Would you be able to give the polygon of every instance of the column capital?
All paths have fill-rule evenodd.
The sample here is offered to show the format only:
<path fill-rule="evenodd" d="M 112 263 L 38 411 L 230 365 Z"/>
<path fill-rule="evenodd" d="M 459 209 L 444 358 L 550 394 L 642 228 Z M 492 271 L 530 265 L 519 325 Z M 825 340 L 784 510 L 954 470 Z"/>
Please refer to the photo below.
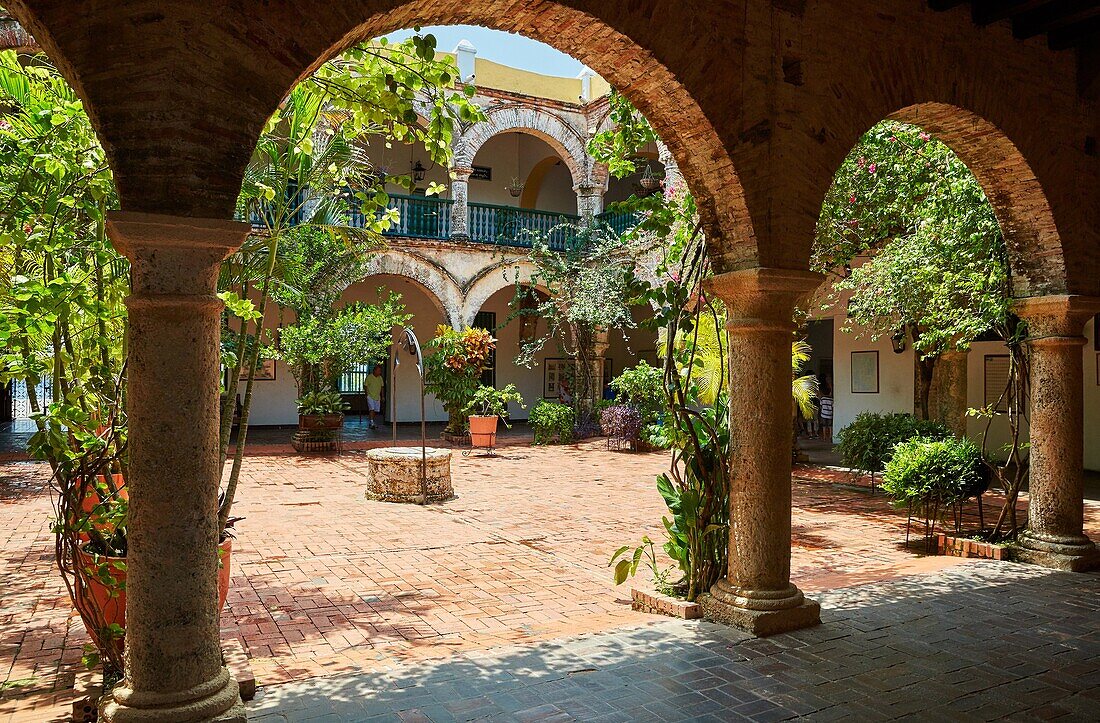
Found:
<path fill-rule="evenodd" d="M 824 278 L 822 274 L 803 270 L 756 267 L 716 275 L 705 281 L 705 288 L 724 302 L 730 315 L 728 328 L 732 329 L 746 326 L 781 325 L 785 328 L 791 324 L 791 312 L 797 303 L 820 286 Z"/>
<path fill-rule="evenodd" d="M 473 168 L 468 166 L 455 166 L 450 169 L 450 173 L 456 181 L 468 181 L 473 172 Z"/>
<path fill-rule="evenodd" d="M 1017 315 L 1028 323 L 1030 341 L 1056 337 L 1076 339 L 1083 339 L 1083 327 L 1090 317 L 1100 312 L 1100 297 L 1077 295 L 1049 295 L 1015 299 L 1013 309 Z"/>
<path fill-rule="evenodd" d="M 250 223 L 230 220 L 187 217 L 139 212 L 111 211 L 107 213 L 107 230 L 113 244 L 119 251 L 132 261 L 141 249 L 185 249 L 189 251 L 201 251 L 217 256 L 217 261 L 221 261 L 242 245 L 251 228 Z"/>

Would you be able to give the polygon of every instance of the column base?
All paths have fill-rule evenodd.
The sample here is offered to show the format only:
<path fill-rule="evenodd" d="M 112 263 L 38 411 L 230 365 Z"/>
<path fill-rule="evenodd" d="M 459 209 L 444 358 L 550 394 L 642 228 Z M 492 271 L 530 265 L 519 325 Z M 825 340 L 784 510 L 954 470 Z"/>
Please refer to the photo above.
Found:
<path fill-rule="evenodd" d="M 194 723 L 210 721 L 214 723 L 247 723 L 246 711 L 239 693 L 239 686 L 225 667 L 214 679 L 191 689 L 169 694 L 135 691 L 128 687 L 125 679 L 100 701 L 99 720 L 110 723 Z"/>
<path fill-rule="evenodd" d="M 758 591 L 735 588 L 725 579 L 721 579 L 711 589 L 709 593 L 701 595 L 698 599 L 704 618 L 709 621 L 738 628 L 758 637 L 762 637 L 814 626 L 820 624 L 820 605 L 815 601 L 806 598 L 796 586 L 790 585 L 787 590 L 773 591 Z"/>
<path fill-rule="evenodd" d="M 1013 556 L 1016 561 L 1028 563 L 1062 571 L 1081 572 L 1100 569 L 1100 549 L 1085 535 L 1067 537 L 1053 536 L 1026 530 L 1019 537 L 1020 547 L 1015 550 Z"/>
<path fill-rule="evenodd" d="M 471 239 L 468 233 L 452 233 L 449 237 L 450 241 L 458 243 L 468 243 Z"/>

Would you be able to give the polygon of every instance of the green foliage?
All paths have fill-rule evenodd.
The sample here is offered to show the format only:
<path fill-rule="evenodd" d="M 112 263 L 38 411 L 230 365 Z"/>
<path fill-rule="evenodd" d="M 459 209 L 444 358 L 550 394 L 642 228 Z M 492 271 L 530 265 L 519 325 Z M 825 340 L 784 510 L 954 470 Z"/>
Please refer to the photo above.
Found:
<path fill-rule="evenodd" d="M 646 146 L 659 140 L 650 124 L 619 90 L 612 89 L 609 99 L 608 117 L 612 125 L 611 129 L 595 135 L 588 144 L 588 149 L 594 159 L 607 165 L 611 174 L 617 178 L 625 177 L 638 171 L 636 160 L 639 152 Z"/>
<path fill-rule="evenodd" d="M 449 420 L 446 431 L 452 434 L 460 434 L 466 428 L 468 415 L 466 410 L 480 386 L 480 378 L 487 366 L 496 341 L 488 331 L 471 327 L 458 331 L 444 324 L 437 326 L 436 337 L 426 344 L 428 351 L 424 361 L 425 391 L 435 395 L 447 412 Z"/>
<path fill-rule="evenodd" d="M 559 230 L 551 230 L 546 236 L 534 236 L 529 258 L 535 268 L 530 280 L 521 284 L 517 277 L 517 299 L 530 293 L 530 285 L 540 285 L 549 293 L 537 295 L 534 306 L 518 312 L 546 320 L 546 333 L 522 343 L 516 364 L 530 367 L 535 364 L 537 354 L 554 340 L 562 346 L 566 355 L 574 360 L 573 403 L 580 424 L 587 427 L 593 419 L 593 405 L 601 396 L 601 380 L 597 379 L 596 342 L 600 330 L 617 329 L 624 332 L 636 326 L 629 308 L 640 292 L 635 277 L 636 258 L 631 245 L 615 234 L 603 229 L 584 226 L 572 228 L 574 240 L 564 251 L 554 250 L 547 240 Z"/>
<path fill-rule="evenodd" d="M 105 234 L 105 213 L 118 205 L 106 158 L 78 97 L 43 55 L 19 58 L 13 51 L 0 54 L 0 278 L 0 385 L 17 380 L 26 383 L 36 429 L 27 446 L 32 456 L 51 464 L 57 565 L 69 588 L 103 580 L 116 595 L 119 588 L 108 574 L 126 563 L 99 556 L 93 565 L 79 564 L 80 554 L 125 556 L 127 548 L 128 505 L 124 493 L 128 462 L 125 405 L 126 314 L 122 301 L 129 293 L 129 264 L 110 247 Z M 101 612 L 91 604 L 84 617 L 96 648 L 90 654 L 121 670 L 121 651 L 113 642 L 123 631 L 107 625 Z M 49 382 L 54 396 L 49 404 L 36 393 L 39 382 Z"/>
<path fill-rule="evenodd" d="M 983 486 L 981 453 L 972 441 L 949 437 L 944 439 L 915 438 L 897 444 L 890 459 L 886 464 L 883 476 L 883 489 L 894 498 L 896 504 L 903 506 L 936 502 L 940 508 L 965 498 Z"/>
<path fill-rule="evenodd" d="M 528 421 L 534 433 L 534 445 L 552 444 L 556 437 L 557 443 L 568 444 L 572 442 L 576 425 L 576 413 L 573 407 L 544 399 L 539 401 L 530 412 Z"/>
<path fill-rule="evenodd" d="M 870 255 L 870 261 L 853 267 L 849 276 L 835 283 L 836 294 L 851 292 L 848 331 L 858 324 L 873 340 L 906 331 L 915 349 L 928 359 L 953 348 L 965 349 L 972 340 L 1004 319 L 1008 311 L 1008 268 L 1003 237 L 991 206 L 975 176 L 947 146 L 914 126 L 886 120 L 865 134 L 840 168 L 825 200 L 816 233 L 813 264 L 818 271 L 835 271 L 860 256 Z"/>
<path fill-rule="evenodd" d="M 504 423 L 506 427 L 511 427 L 508 423 L 509 414 L 507 405 L 512 402 L 519 404 L 521 408 L 527 408 L 518 389 L 514 384 L 509 384 L 505 388 L 498 390 L 490 386 L 480 386 L 474 393 L 464 412 L 469 415 L 492 416 L 498 416 Z"/>
<path fill-rule="evenodd" d="M 648 536 L 643 535 L 641 544 L 633 548 L 626 546 L 619 548 L 612 556 L 608 566 L 614 568 L 614 579 L 617 586 L 636 574 L 640 564 L 644 561 L 652 576 L 655 589 L 662 594 L 670 595 L 675 594 L 675 586 L 669 583 L 669 578 L 674 568 L 662 569 L 657 560 L 654 543 Z"/>
<path fill-rule="evenodd" d="M 310 392 L 300 397 L 296 402 L 298 413 L 302 415 L 328 415 L 344 413 L 350 406 L 338 391 L 332 390 Z"/>
<path fill-rule="evenodd" d="M 928 439 L 945 439 L 951 436 L 950 430 L 940 422 L 920 420 L 911 415 L 902 413 L 882 414 L 863 412 L 838 433 L 838 450 L 846 466 L 872 474 L 883 471 L 893 454 L 896 445 L 916 437 Z"/>
<path fill-rule="evenodd" d="M 371 305 L 356 303 L 334 312 L 332 316 L 306 318 L 282 329 L 279 355 L 290 366 L 297 382 L 299 395 L 303 397 L 313 392 L 336 390 L 340 377 L 354 364 L 364 362 L 381 362 L 388 358 L 394 328 L 405 325 L 412 317 L 406 312 L 399 293 L 392 292 L 384 294 L 381 288 L 378 295 L 383 299 L 380 303 Z"/>
<path fill-rule="evenodd" d="M 616 393 L 616 401 L 630 405 L 639 410 L 645 423 L 650 423 L 665 411 L 667 402 L 663 387 L 663 374 L 660 368 L 650 366 L 642 359 L 636 366 L 625 370 L 611 381 L 610 385 Z"/>

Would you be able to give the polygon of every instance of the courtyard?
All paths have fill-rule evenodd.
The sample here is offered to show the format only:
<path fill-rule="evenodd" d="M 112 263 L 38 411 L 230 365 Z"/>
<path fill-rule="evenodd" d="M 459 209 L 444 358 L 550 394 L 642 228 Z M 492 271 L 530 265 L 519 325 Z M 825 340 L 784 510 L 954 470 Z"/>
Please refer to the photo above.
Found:
<path fill-rule="evenodd" d="M 657 539 L 664 506 L 652 485 L 667 464 L 667 453 L 611 453 L 602 439 L 569 446 L 539 447 L 510 443 L 498 458 L 453 456 L 455 500 L 423 507 L 368 501 L 363 494 L 365 461 L 361 452 L 320 458 L 276 454 L 248 456 L 242 481 L 228 605 L 222 616 L 222 639 L 241 641 L 260 690 L 252 706 L 259 720 L 307 720 L 327 714 L 351 721 L 421 709 L 432 721 L 502 716 L 508 719 L 588 719 L 615 712 L 619 720 L 692 718 L 717 711 L 716 702 L 747 716 L 779 718 L 828 708 L 842 689 L 859 691 L 861 705 L 883 717 L 916 712 L 902 707 L 924 699 L 908 695 L 918 681 L 974 700 L 958 711 L 979 718 L 1004 711 L 1005 699 L 981 692 L 996 685 L 1046 686 L 1026 706 L 1068 712 L 1080 709 L 1097 677 L 1099 577 L 1054 573 L 1014 565 L 921 554 L 904 546 L 906 516 L 864 487 L 826 481 L 836 475 L 799 467 L 794 484 L 792 579 L 827 608 L 822 627 L 763 641 L 709 624 L 672 620 L 632 611 L 629 582 L 616 588 L 606 563 L 614 550 L 647 534 Z M 69 704 L 86 634 L 55 571 L 44 464 L 11 461 L 0 468 L 2 574 L 0 660 L 3 664 L 2 720 L 45 720 L 60 716 Z M 713 689 L 693 685 L 688 706 L 680 676 L 712 676 Z M 1088 501 L 1086 531 L 1100 534 L 1100 504 Z M 1002 667 L 998 646 L 1019 646 L 1020 661 Z M 1019 684 L 1018 678 L 1041 669 L 1051 679 Z M 645 675 L 660 678 L 643 695 Z M 886 677 L 878 671 L 884 665 L 902 666 Z M 798 659 L 813 664 L 792 673 Z M 952 645 L 949 661 L 936 653 Z M 809 684 L 825 686 L 807 698 Z"/>

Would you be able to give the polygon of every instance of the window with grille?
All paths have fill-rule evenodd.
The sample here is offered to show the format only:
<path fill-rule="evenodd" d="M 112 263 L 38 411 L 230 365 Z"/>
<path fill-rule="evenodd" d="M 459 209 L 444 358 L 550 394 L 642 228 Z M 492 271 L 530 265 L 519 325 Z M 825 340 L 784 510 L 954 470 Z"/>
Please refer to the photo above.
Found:
<path fill-rule="evenodd" d="M 984 360 L 984 407 L 993 408 L 996 413 L 1008 413 L 1009 397 L 1006 392 L 1008 384 L 1010 369 L 1010 357 L 1006 355 L 985 355 Z"/>

